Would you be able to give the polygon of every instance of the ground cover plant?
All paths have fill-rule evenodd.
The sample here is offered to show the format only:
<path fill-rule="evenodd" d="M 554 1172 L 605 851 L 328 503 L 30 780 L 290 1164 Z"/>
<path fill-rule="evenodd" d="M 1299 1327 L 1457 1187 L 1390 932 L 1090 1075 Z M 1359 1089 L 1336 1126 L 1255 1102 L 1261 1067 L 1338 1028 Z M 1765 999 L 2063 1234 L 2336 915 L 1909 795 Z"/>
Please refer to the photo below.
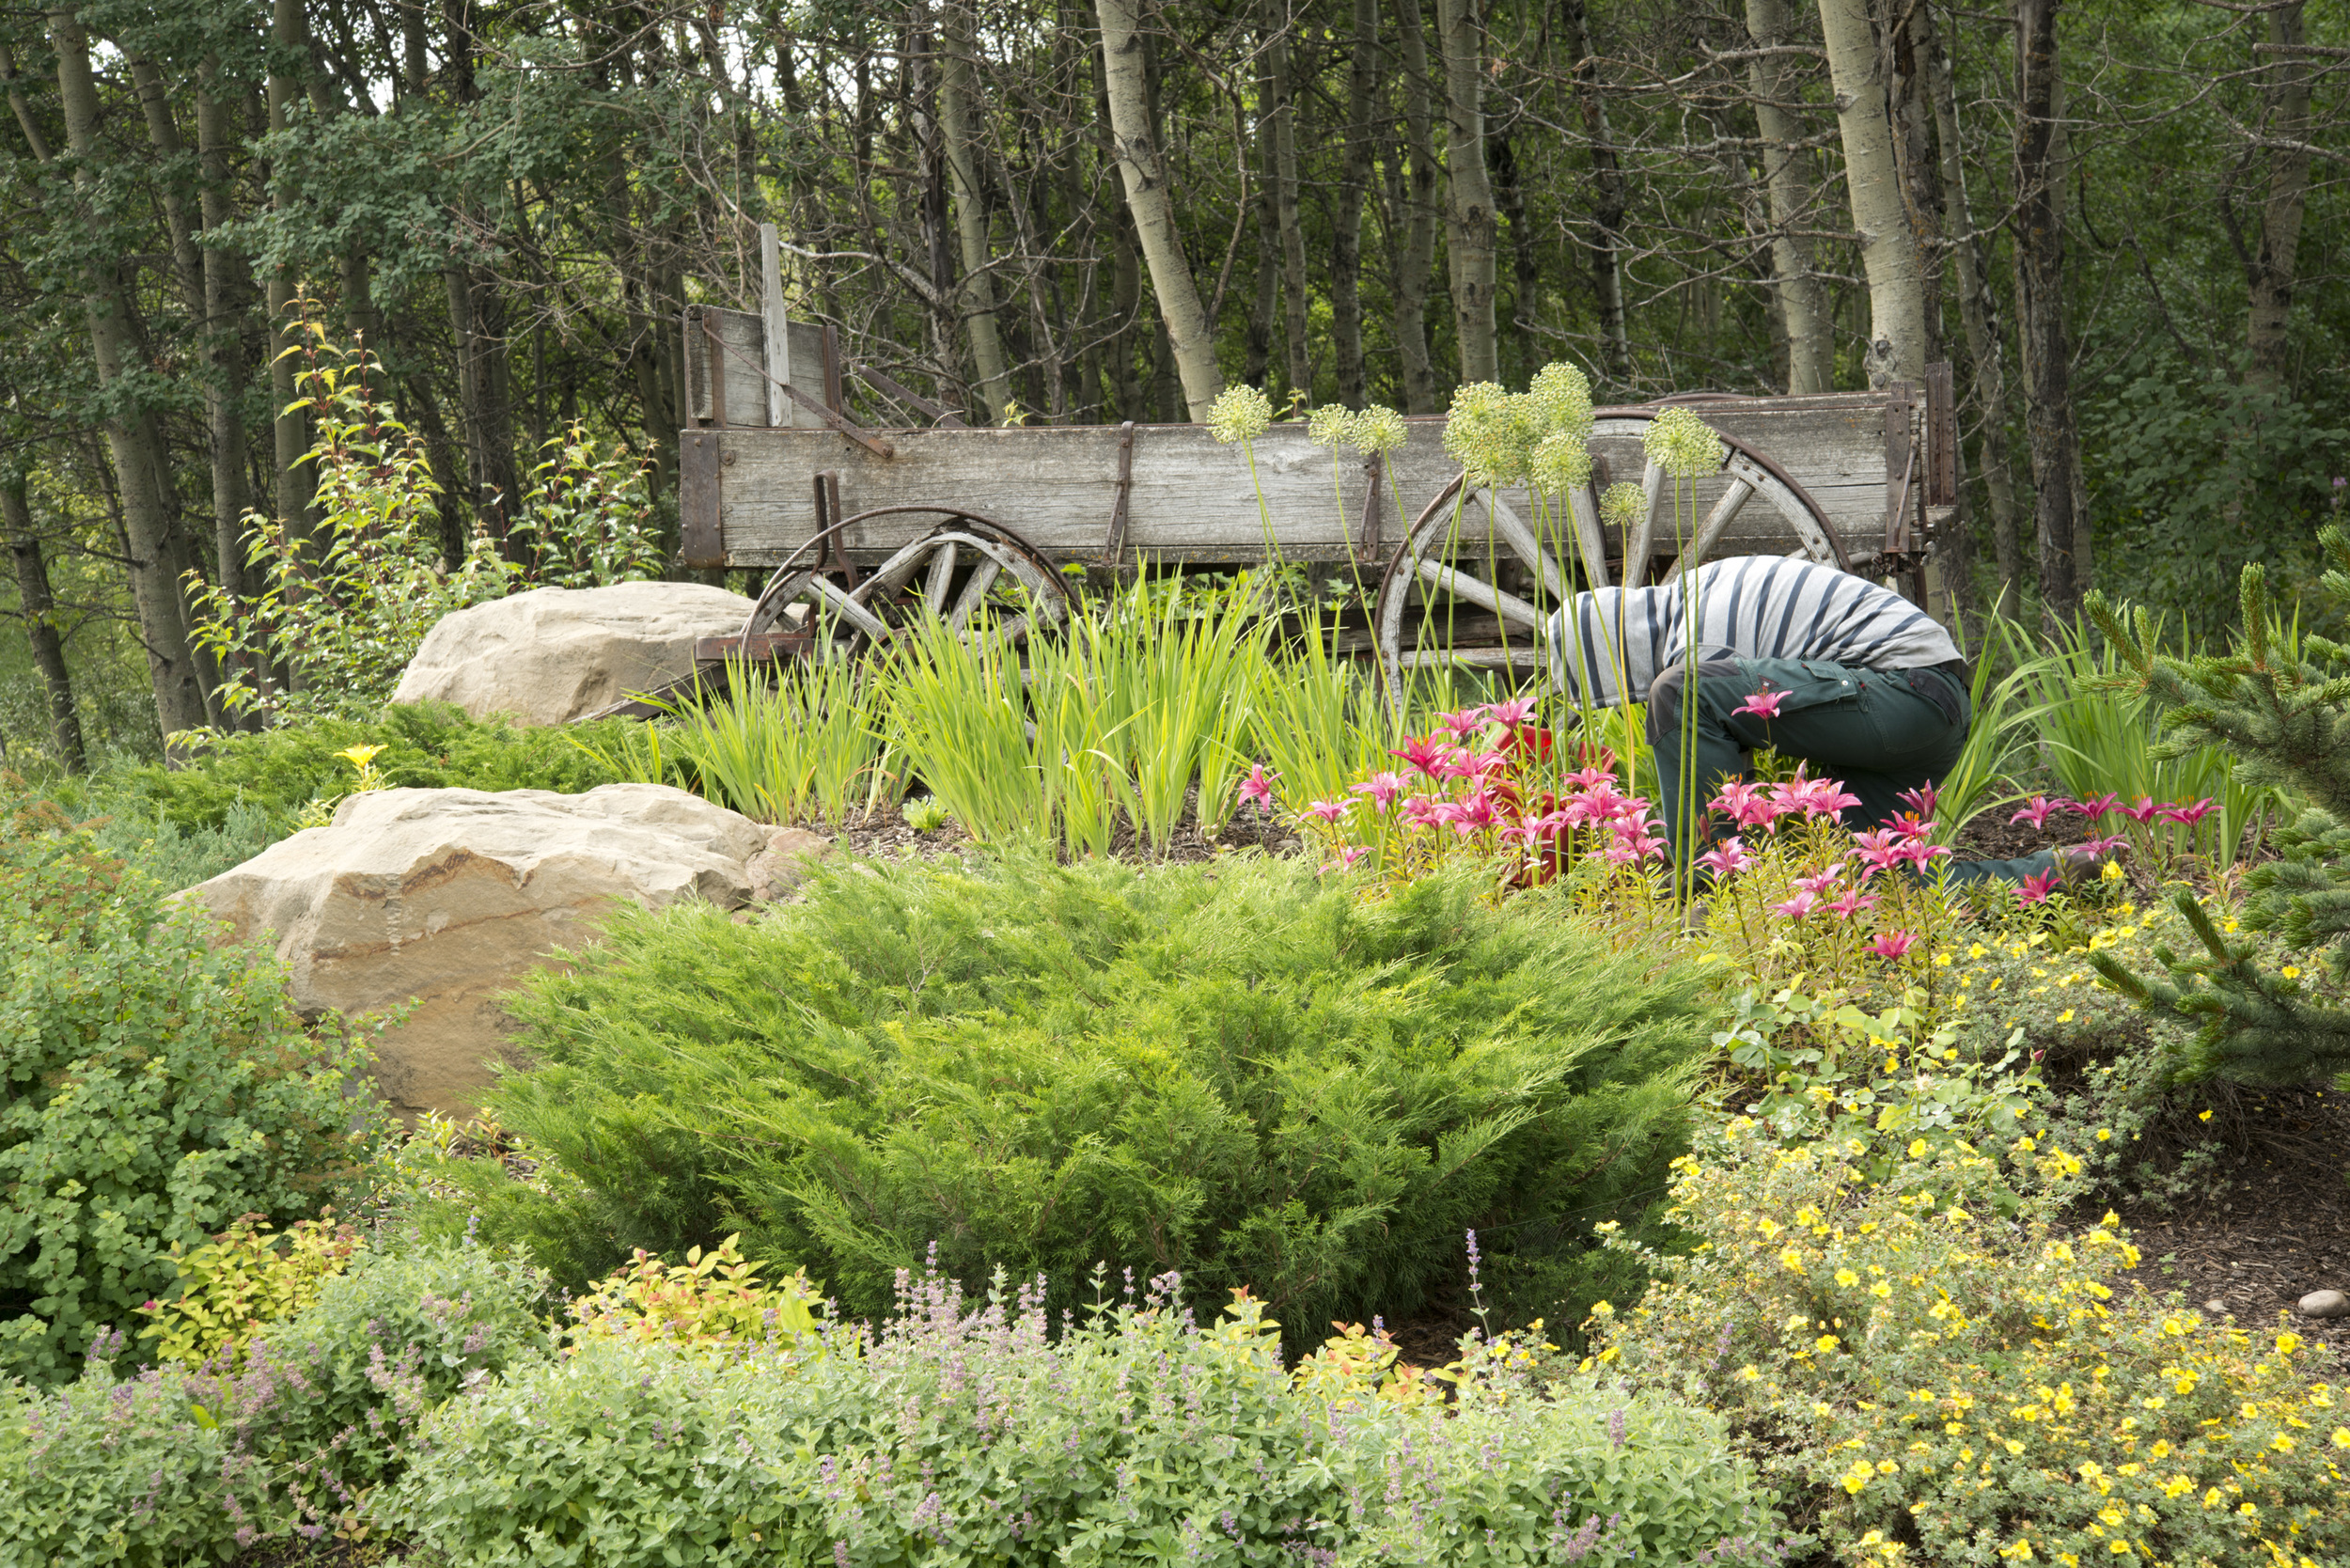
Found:
<path fill-rule="evenodd" d="M 506 1077 L 488 1098 L 502 1126 L 549 1155 L 566 1185 L 528 1194 L 478 1161 L 451 1165 L 494 1231 L 533 1235 L 571 1278 L 598 1270 L 631 1245 L 668 1253 L 739 1229 L 748 1252 L 808 1266 L 853 1313 L 885 1308 L 896 1271 L 929 1254 L 957 1278 L 979 1279 L 998 1264 L 1069 1290 L 1097 1264 L 1183 1273 L 1207 1293 L 1246 1284 L 1292 1324 L 1411 1312 L 1458 1280 L 1464 1230 L 1490 1232 L 1499 1285 L 1534 1312 L 1610 1288 L 1568 1220 L 1606 1210 L 1636 1222 L 1677 1143 L 1686 1071 L 1706 1042 L 1683 983 L 1578 927 L 1550 894 L 1493 906 L 1480 877 L 1430 877 L 1375 906 L 1317 878 L 1311 866 L 1246 855 L 1156 872 L 1099 861 L 1063 868 L 1032 855 L 965 868 L 848 869 L 816 877 L 804 899 L 746 926 L 703 911 L 620 920 L 564 975 L 538 980 L 515 1007 L 542 1066 Z"/>

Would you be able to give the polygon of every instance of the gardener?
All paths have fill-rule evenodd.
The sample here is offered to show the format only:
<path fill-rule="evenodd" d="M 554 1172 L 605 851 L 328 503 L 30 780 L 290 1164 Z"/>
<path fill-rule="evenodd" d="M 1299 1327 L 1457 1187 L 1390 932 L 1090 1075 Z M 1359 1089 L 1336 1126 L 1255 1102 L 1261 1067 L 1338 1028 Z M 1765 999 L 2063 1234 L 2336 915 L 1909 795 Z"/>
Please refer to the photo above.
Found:
<path fill-rule="evenodd" d="M 1940 780 L 1962 756 L 1970 725 L 1969 688 L 1961 653 L 1946 630 L 1897 593 L 1857 575 L 1799 559 L 1745 556 L 1703 564 L 1694 574 L 1700 630 L 1693 719 L 1682 710 L 1690 675 L 1682 579 L 1646 588 L 1586 591 L 1552 617 L 1547 629 L 1551 666 L 1560 686 L 1580 704 L 1615 705 L 1626 691 L 1647 699 L 1646 733 L 1660 778 L 1668 835 L 1678 842 L 1690 811 L 1682 787 L 1684 738 L 1694 738 L 1696 800 L 1708 800 L 1723 781 L 1746 777 L 1754 750 L 1767 746 L 1841 784 L 1859 802 L 1842 819 L 1856 829 L 1882 825 L 1904 809 L 1899 796 Z M 1943 862 L 1952 880 L 2023 880 L 2059 868 L 2068 878 L 2098 864 L 2095 854 L 2047 852 L 2019 860 Z"/>

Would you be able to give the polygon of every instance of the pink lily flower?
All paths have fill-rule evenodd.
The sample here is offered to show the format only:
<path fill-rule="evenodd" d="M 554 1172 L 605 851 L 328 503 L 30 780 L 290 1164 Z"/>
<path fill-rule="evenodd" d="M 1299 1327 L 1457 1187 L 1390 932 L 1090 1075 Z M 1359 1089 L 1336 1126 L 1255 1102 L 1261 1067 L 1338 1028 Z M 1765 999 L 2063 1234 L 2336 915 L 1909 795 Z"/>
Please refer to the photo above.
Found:
<path fill-rule="evenodd" d="M 1772 912 L 1797 920 L 1804 918 L 1811 912 L 1817 902 L 1817 896 L 1809 890 L 1797 894 L 1783 902 L 1770 906 Z"/>
<path fill-rule="evenodd" d="M 2158 815 L 2162 808 L 2148 796 L 2140 796 L 2136 805 L 2117 808 L 2121 813 L 2141 826 L 2147 825 Z"/>
<path fill-rule="evenodd" d="M 1436 801 L 1426 795 L 1413 795 L 1403 802 L 1402 814 L 1406 823 L 1413 827 L 1430 827 L 1442 820 L 1440 814 L 1442 808 Z"/>
<path fill-rule="evenodd" d="M 1614 789 L 1618 777 L 1612 770 L 1594 766 L 1589 766 L 1565 775 L 1563 782 L 1578 790 L 1590 790 L 1603 788 Z"/>
<path fill-rule="evenodd" d="M 2099 820 L 2117 809 L 2120 805 L 2120 796 L 2111 792 L 2105 792 L 2088 797 L 2076 803 L 2073 808 L 2092 821 Z"/>
<path fill-rule="evenodd" d="M 1466 837 L 1475 832 L 1493 828 L 1500 821 L 1491 794 L 1480 787 L 1473 792 L 1460 802 L 1439 809 L 1460 836 Z"/>
<path fill-rule="evenodd" d="M 2167 805 L 2160 809 L 2160 816 L 2165 821 L 2193 825 L 2217 808 L 2217 802 L 2209 796 L 2189 805 Z"/>
<path fill-rule="evenodd" d="M 1318 818 L 1326 823 L 1334 823 L 1346 815 L 1354 803 L 1347 800 L 1331 801 L 1325 800 L 1311 802 L 1305 809 L 1305 814 Z"/>
<path fill-rule="evenodd" d="M 1766 688 L 1747 696 L 1743 703 L 1732 710 L 1733 714 L 1757 716 L 1766 721 L 1779 716 L 1779 709 L 1788 694 L 1784 692 L 1773 692 Z"/>
<path fill-rule="evenodd" d="M 1925 844 L 1921 839 L 1911 839 L 1899 846 L 1892 852 L 1892 859 L 1923 870 L 1935 858 L 1950 856 L 1953 853 L 1949 847 Z"/>
<path fill-rule="evenodd" d="M 1437 727 L 1449 730 L 1457 736 L 1466 735 L 1481 728 L 1488 710 L 1480 706 L 1435 715 L 1434 723 Z"/>
<path fill-rule="evenodd" d="M 1720 876 L 1732 875 L 1744 870 L 1752 863 L 1752 857 L 1747 853 L 1740 838 L 1733 836 L 1722 841 L 1716 848 L 1698 855 L 1696 863 Z"/>
<path fill-rule="evenodd" d="M 1255 803 L 1262 809 L 1271 809 L 1275 803 L 1274 785 L 1278 781 L 1280 774 L 1267 770 L 1261 763 L 1253 764 L 1247 776 L 1239 786 L 1238 796 L 1242 801 Z"/>
<path fill-rule="evenodd" d="M 1848 918 L 1875 906 L 1880 895 L 1863 892 L 1856 887 L 1848 890 L 1841 896 L 1820 906 L 1826 913 Z"/>
<path fill-rule="evenodd" d="M 1794 878 L 1793 885 L 1798 889 L 1814 894 L 1824 895 L 1837 883 L 1841 880 L 1843 867 L 1841 860 L 1830 865 L 1813 876 Z"/>
<path fill-rule="evenodd" d="M 1916 819 L 1932 819 L 1938 809 L 1938 790 L 1931 780 L 1915 790 L 1900 792 L 1895 798 L 1910 808 Z"/>
<path fill-rule="evenodd" d="M 2062 884 L 2062 874 L 2059 870 L 2053 869 L 2027 879 L 2015 889 L 2018 904 L 2026 906 L 2044 902 Z"/>
<path fill-rule="evenodd" d="M 1325 873 L 1334 870 L 1348 870 L 1360 859 L 1371 852 L 1368 847 L 1346 845 L 1337 849 L 1337 858 L 1321 866 L 1320 871 Z"/>
<path fill-rule="evenodd" d="M 1539 702 L 1530 697 L 1521 697 L 1489 705 L 1484 712 L 1485 720 L 1513 730 L 1530 723 L 1539 715 Z"/>
<path fill-rule="evenodd" d="M 1915 944 L 1916 937 L 1907 932 L 1891 932 L 1879 934 L 1869 946 L 1867 951 L 1889 961 L 1903 958 Z"/>
<path fill-rule="evenodd" d="M 1370 796 L 1379 809 L 1385 811 L 1408 786 L 1408 781 L 1402 776 L 1392 771 L 1384 771 L 1371 776 L 1365 782 L 1353 786 L 1350 792 Z"/>
<path fill-rule="evenodd" d="M 1653 858 L 1661 858 L 1666 846 L 1663 840 L 1648 832 L 1649 825 L 1644 812 L 1612 824 L 1613 843 L 1604 855 L 1609 862 L 1617 864 L 1639 864 Z"/>
<path fill-rule="evenodd" d="M 2074 808 L 2074 803 L 2060 797 L 2052 800 L 2044 795 L 2034 795 L 2029 804 L 2011 815 L 2011 824 L 2029 821 L 2036 831 L 2045 832 L 2048 819 L 2057 813 Z"/>
<path fill-rule="evenodd" d="M 1406 736 L 1403 747 L 1389 752 L 1425 776 L 1436 776 L 1438 765 L 1450 747 L 1437 741 L 1433 733 L 1425 736 Z"/>

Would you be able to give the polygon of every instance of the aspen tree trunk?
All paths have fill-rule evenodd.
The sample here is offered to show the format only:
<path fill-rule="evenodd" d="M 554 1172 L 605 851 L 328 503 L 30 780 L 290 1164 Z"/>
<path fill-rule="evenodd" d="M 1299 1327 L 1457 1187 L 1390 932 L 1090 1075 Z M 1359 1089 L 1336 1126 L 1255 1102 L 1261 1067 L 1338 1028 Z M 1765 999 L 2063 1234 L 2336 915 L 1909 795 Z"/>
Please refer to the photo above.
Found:
<path fill-rule="evenodd" d="M 157 479 L 164 465 L 152 445 L 153 422 L 118 408 L 106 420 L 106 438 L 122 500 L 123 526 L 133 595 L 155 697 L 159 723 L 165 736 L 204 727 L 209 717 L 189 640 L 180 588 L 174 572 L 170 517 Z M 56 54 L 61 103 L 69 148 L 78 162 L 75 187 L 87 194 L 95 178 L 99 104 L 86 33 L 73 8 L 61 7 L 47 12 L 51 37 Z M 98 384 L 102 390 L 117 386 L 137 357 L 128 299 L 110 267 L 94 267 L 86 280 L 86 304 Z"/>
<path fill-rule="evenodd" d="M 2012 614 L 2020 603 L 2023 568 L 2008 431 L 2009 407 L 2004 361 L 2004 331 L 1989 282 L 1984 238 L 1977 230 L 1967 192 L 1952 60 L 1938 38 L 1928 70 L 1941 167 L 1946 235 L 1950 247 L 1979 428 L 1977 465 L 1982 476 L 1991 516 L 1995 563 L 1999 584 L 1996 604 Z"/>
<path fill-rule="evenodd" d="M 1402 235 L 1394 268 L 1395 324 L 1406 413 L 1418 415 L 1437 413 L 1437 386 L 1426 321 L 1427 292 L 1434 272 L 1438 180 L 1434 141 L 1433 82 L 1419 0 L 1397 0 L 1407 158 L 1399 198 Z"/>
<path fill-rule="evenodd" d="M 1265 0 L 1261 109 L 1269 125 L 1271 151 L 1268 182 L 1282 261 L 1282 306 L 1288 387 L 1311 399 L 1313 385 L 1308 337 L 1309 304 L 1306 251 L 1298 207 L 1297 106 L 1285 0 Z"/>
<path fill-rule="evenodd" d="M 1364 360 L 1360 287 L 1362 217 L 1373 173 L 1372 117 L 1379 85 L 1378 0 L 1354 0 L 1346 131 L 1341 179 L 1335 206 L 1331 283 L 1333 353 L 1337 400 L 1347 407 L 1361 408 L 1368 401 Z"/>
<path fill-rule="evenodd" d="M 2070 350 L 2062 290 L 2065 155 L 2058 31 L 2059 0 L 2013 0 L 2016 22 L 2016 124 L 2014 215 L 2017 287 L 2043 618 L 2051 628 L 2075 621 L 2092 579 L 2092 556 L 2089 519 L 2081 503 L 2080 457 L 2072 400 Z"/>
<path fill-rule="evenodd" d="M 2280 148 L 2269 151 L 2269 177 L 2256 251 L 2248 259 L 2248 383 L 2274 390 L 2283 386 L 2290 346 L 2288 328 L 2297 272 L 2296 253 L 2311 170 L 2311 156 L 2307 151 Z M 2266 127 L 2271 137 L 2307 144 L 2310 136 L 2311 78 L 2309 56 L 2298 52 L 2304 41 L 2304 6 L 2295 0 L 2266 14 L 2266 41 L 2281 51 L 2269 56 Z"/>
<path fill-rule="evenodd" d="M 1620 385 L 1628 384 L 1633 376 L 1622 282 L 1622 236 L 1628 200 L 1604 98 L 1598 91 L 1589 35 L 1587 8 L 1582 0 L 1567 0 L 1561 10 L 1565 44 L 1574 62 L 1572 68 L 1576 100 L 1592 165 L 1594 191 L 1592 259 L 1594 290 L 1608 378 Z"/>
<path fill-rule="evenodd" d="M 66 771 L 78 775 L 87 772 L 86 756 L 72 688 L 55 616 L 55 605 L 40 539 L 32 525 L 24 476 L 15 473 L 0 479 L 0 526 L 4 526 L 20 594 L 20 605 L 35 666 L 41 678 L 48 702 L 53 744 Z"/>
<path fill-rule="evenodd" d="M 1815 269 L 1811 243 L 1795 230 L 1809 219 L 1812 195 L 1802 170 L 1803 154 L 1794 145 L 1802 136 L 1802 123 L 1792 108 L 1796 89 L 1783 56 L 1762 55 L 1748 66 L 1758 133 L 1767 145 L 1762 164 L 1775 233 L 1772 247 L 1774 291 L 1780 306 L 1789 351 L 1789 392 L 1792 396 L 1833 391 L 1834 337 L 1824 289 Z M 1754 43 L 1762 49 L 1786 45 L 1792 31 L 1786 0 L 1746 0 L 1747 27 Z"/>
<path fill-rule="evenodd" d="M 1252 125 L 1257 175 L 1253 210 L 1256 230 L 1254 289 L 1244 334 L 1245 359 L 1243 384 L 1270 389 L 1275 320 L 1280 302 L 1282 274 L 1280 220 L 1276 196 L 1275 117 L 1269 105 L 1277 93 L 1265 62 L 1270 44 L 1260 32 L 1257 77 L 1257 112 Z"/>
<path fill-rule="evenodd" d="M 1001 425 L 1011 397 L 1009 369 L 1000 335 L 991 267 L 992 259 L 987 212 L 978 175 L 979 162 L 975 148 L 980 116 L 970 53 L 974 45 L 969 18 L 961 0 L 950 0 L 942 12 L 943 49 L 939 71 L 939 113 L 962 266 L 961 301 L 988 424 Z"/>
<path fill-rule="evenodd" d="M 1201 422 L 1224 386 L 1215 361 L 1212 333 L 1184 254 L 1173 209 L 1167 172 L 1156 140 L 1148 104 L 1144 40 L 1140 33 L 1137 0 L 1094 0 L 1103 36 L 1104 83 L 1120 166 L 1141 250 L 1149 270 L 1191 421 Z"/>
<path fill-rule="evenodd" d="M 252 506 L 245 467 L 247 435 L 242 400 L 250 369 L 238 320 L 252 296 L 251 272 L 241 253 L 216 242 L 204 247 L 202 255 L 204 348 L 209 371 L 206 386 L 219 587 L 235 602 L 247 597 L 243 537 L 245 513 Z M 219 68 L 216 60 L 208 60 L 201 73 L 196 97 L 201 214 L 205 231 L 212 234 L 232 219 L 228 161 L 237 137 L 230 108 L 212 88 Z"/>
<path fill-rule="evenodd" d="M 1484 71 L 1483 29 L 1475 0 L 1436 0 L 1439 43 L 1445 63 L 1447 158 L 1450 197 L 1447 209 L 1447 239 L 1462 375 L 1465 382 L 1491 382 L 1499 377 L 1495 307 L 1497 229 L 1491 181 L 1485 160 L 1485 120 L 1481 99 Z"/>
<path fill-rule="evenodd" d="M 300 343 L 297 325 L 291 318 L 297 285 L 290 268 L 282 264 L 272 269 L 267 279 L 274 465 L 275 513 L 297 541 L 306 542 L 311 530 L 310 507 L 312 493 L 311 470 L 300 462 L 308 447 L 306 422 L 301 412 L 284 412 L 296 397 L 296 361 L 285 352 Z M 299 0 L 273 0 L 273 41 L 282 50 L 306 55 L 306 31 Z M 266 81 L 269 128 L 274 133 L 287 129 L 297 86 L 281 72 L 271 72 Z M 273 200 L 282 210 L 291 198 L 282 191 Z"/>
<path fill-rule="evenodd" d="M 1940 169 L 1934 143 L 1934 111 L 1928 71 L 1936 41 L 1929 5 L 1902 1 L 1900 24 L 1881 28 L 1896 165 L 1902 182 L 1903 201 L 1919 260 L 1922 366 L 1945 359 L 1942 291 L 1944 244 L 1940 227 L 1942 202 Z"/>
<path fill-rule="evenodd" d="M 1860 239 L 1872 316 L 1867 365 L 1871 386 L 1879 388 L 1896 380 L 1920 381 L 1926 361 L 1921 263 L 1905 202 L 1894 146 L 1884 55 L 1868 0 L 1820 0 L 1823 32 L 1837 104 L 1852 216 Z"/>

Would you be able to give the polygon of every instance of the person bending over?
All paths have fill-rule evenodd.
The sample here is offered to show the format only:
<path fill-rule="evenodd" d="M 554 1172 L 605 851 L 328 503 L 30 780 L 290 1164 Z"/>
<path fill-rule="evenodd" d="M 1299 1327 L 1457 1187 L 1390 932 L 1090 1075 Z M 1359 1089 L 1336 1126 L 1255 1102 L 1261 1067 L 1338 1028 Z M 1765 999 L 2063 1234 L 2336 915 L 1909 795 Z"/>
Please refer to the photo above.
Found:
<path fill-rule="evenodd" d="M 1840 781 L 1860 803 L 1846 812 L 1846 826 L 1877 827 L 1901 812 L 1900 793 L 1939 781 L 1962 755 L 1972 715 L 1963 656 L 1947 631 L 1901 595 L 1861 577 L 1807 560 L 1745 556 L 1705 563 L 1694 572 L 1698 652 L 1693 693 L 1687 658 L 1689 619 L 1681 577 L 1654 588 L 1583 591 L 1551 617 L 1545 630 L 1553 679 L 1577 703 L 1615 705 L 1627 691 L 1647 703 L 1645 733 L 1656 764 L 1668 837 L 1680 843 L 1691 808 L 1682 797 L 1685 702 L 1693 706 L 1697 801 L 1709 800 L 1723 781 L 1747 777 L 1753 751 L 1768 746 Z M 2095 855 L 2047 852 L 2014 861 L 1943 861 L 1951 881 L 2024 880 L 2060 865 L 2068 877 L 2096 864 Z"/>

